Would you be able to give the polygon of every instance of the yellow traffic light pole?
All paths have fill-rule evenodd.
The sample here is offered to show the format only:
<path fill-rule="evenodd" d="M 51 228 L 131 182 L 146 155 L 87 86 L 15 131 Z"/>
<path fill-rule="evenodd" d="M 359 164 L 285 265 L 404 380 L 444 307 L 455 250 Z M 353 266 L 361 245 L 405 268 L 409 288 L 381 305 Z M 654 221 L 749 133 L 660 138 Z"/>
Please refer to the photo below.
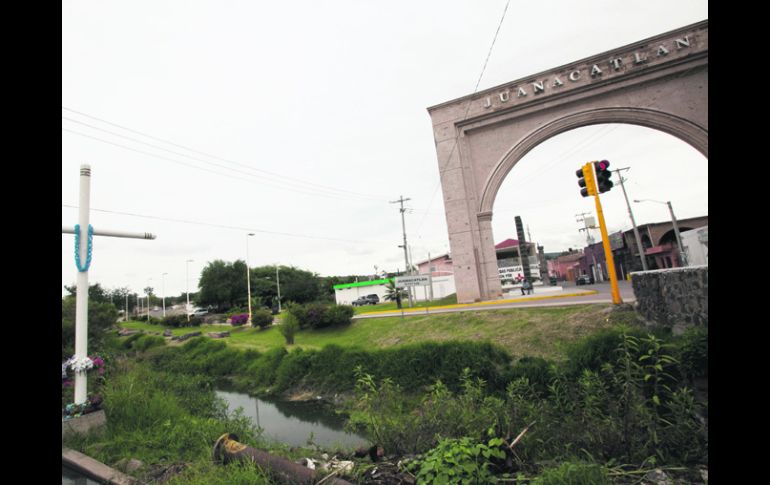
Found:
<path fill-rule="evenodd" d="M 599 222 L 608 274 L 610 276 L 612 300 L 614 304 L 618 304 L 622 303 L 619 290 L 614 262 L 602 209 L 594 175 L 594 166 L 593 161 L 585 164 L 582 168 L 588 194 L 594 196 L 597 213 L 597 217 Z"/>

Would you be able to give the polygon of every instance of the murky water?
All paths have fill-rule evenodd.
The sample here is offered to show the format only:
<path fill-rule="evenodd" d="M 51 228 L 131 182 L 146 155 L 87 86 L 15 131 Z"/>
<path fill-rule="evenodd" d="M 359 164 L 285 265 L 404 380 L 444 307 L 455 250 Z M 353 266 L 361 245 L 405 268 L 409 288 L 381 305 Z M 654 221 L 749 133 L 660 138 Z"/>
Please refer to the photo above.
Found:
<path fill-rule="evenodd" d="M 264 430 L 263 436 L 290 446 L 307 446 L 310 438 L 314 444 L 329 450 L 340 449 L 349 450 L 368 445 L 368 441 L 362 436 L 344 431 L 345 420 L 317 403 L 309 402 L 270 401 L 240 393 L 217 390 L 217 396 L 227 401 L 230 411 L 242 406 L 245 416 L 249 417 Z"/>
<path fill-rule="evenodd" d="M 74 470 L 69 468 L 62 465 L 62 485 L 99 485 L 101 482 L 93 480 L 85 476 Z"/>

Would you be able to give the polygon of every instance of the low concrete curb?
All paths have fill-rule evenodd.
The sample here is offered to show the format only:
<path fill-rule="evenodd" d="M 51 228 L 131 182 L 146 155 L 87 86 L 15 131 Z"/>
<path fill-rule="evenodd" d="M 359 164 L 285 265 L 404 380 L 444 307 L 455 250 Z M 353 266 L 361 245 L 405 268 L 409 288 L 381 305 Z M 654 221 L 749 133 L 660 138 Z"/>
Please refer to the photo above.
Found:
<path fill-rule="evenodd" d="M 104 409 L 75 418 L 62 421 L 62 437 L 64 437 L 74 433 L 85 434 L 90 432 L 98 428 L 103 427 L 106 423 L 106 415 Z"/>
<path fill-rule="evenodd" d="M 88 456 L 74 450 L 67 448 L 62 448 L 62 465 L 88 476 L 101 482 L 112 485 L 135 485 L 139 483 L 137 480 L 102 463 Z"/>

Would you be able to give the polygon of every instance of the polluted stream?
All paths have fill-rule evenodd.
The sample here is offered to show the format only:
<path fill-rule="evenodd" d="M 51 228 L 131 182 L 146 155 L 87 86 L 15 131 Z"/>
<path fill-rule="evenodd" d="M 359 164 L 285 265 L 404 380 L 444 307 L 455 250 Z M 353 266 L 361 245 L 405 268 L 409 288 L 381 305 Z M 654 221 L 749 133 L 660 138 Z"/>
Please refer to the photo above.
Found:
<path fill-rule="evenodd" d="M 370 444 L 364 436 L 344 430 L 345 420 L 320 402 L 310 401 L 285 401 L 254 397 L 247 394 L 217 389 L 216 395 L 226 401 L 230 412 L 242 407 L 244 416 L 249 417 L 258 426 L 263 429 L 263 438 L 293 447 L 305 447 L 312 444 L 324 449 L 353 450 Z"/>

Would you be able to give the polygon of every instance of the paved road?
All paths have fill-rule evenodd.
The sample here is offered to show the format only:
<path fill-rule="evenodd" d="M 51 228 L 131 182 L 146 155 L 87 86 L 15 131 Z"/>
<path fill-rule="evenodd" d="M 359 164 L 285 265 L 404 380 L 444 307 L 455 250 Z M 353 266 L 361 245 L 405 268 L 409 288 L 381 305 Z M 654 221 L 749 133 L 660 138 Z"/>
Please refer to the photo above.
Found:
<path fill-rule="evenodd" d="M 560 306 L 586 304 L 603 304 L 612 303 L 611 288 L 609 282 L 577 286 L 569 282 L 560 283 L 562 290 L 554 292 L 539 291 L 536 286 L 533 295 L 523 296 L 513 293 L 503 298 L 499 303 L 490 301 L 477 303 L 452 305 L 426 309 L 412 309 L 404 308 L 403 316 L 456 312 L 514 308 Z M 618 285 L 623 303 L 633 303 L 635 299 L 630 281 L 619 281 Z M 373 318 L 400 316 L 401 311 L 392 311 L 361 314 L 355 316 L 354 319 Z"/>

